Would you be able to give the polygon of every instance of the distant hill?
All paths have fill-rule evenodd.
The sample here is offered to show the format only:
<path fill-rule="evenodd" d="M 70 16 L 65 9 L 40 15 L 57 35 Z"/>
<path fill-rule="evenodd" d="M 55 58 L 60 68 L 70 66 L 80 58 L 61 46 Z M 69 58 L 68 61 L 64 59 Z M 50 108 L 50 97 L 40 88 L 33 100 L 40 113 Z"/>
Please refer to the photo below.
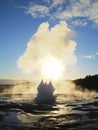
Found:
<path fill-rule="evenodd" d="M 0 85 L 6 85 L 4 84 L 8 85 L 11 84 L 9 85 L 13 85 L 17 83 L 18 81 L 19 83 L 19 80 L 11 79 L 0 79 Z"/>
<path fill-rule="evenodd" d="M 29 80 L 17 79 L 0 79 L 0 85 L 15 85 L 16 84 L 29 82 Z"/>
<path fill-rule="evenodd" d="M 94 90 L 98 92 L 98 74 L 96 75 L 92 75 L 94 76 L 89 75 L 84 78 L 80 79 L 82 78 L 74 80 L 73 79 L 73 84 L 74 82 L 76 86 L 77 84 L 77 87 L 80 86 L 80 89 L 84 91 L 86 89 L 90 90 Z"/>

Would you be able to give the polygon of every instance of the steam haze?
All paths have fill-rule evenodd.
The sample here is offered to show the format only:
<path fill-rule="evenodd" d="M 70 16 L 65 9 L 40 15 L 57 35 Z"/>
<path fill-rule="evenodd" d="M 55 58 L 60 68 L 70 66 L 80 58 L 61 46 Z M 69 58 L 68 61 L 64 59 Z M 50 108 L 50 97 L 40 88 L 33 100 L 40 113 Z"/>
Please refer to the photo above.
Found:
<path fill-rule="evenodd" d="M 41 69 L 42 65 L 48 58 L 53 57 L 57 58 L 63 64 L 64 68 L 64 73 L 65 73 L 68 66 L 73 64 L 77 62 L 76 56 L 74 52 L 76 48 L 76 42 L 72 40 L 73 36 L 74 36 L 74 32 L 68 27 L 66 22 L 65 21 L 61 21 L 60 23 L 50 28 L 49 27 L 49 23 L 47 22 L 41 24 L 38 28 L 38 29 L 27 44 L 27 47 L 24 53 L 19 58 L 17 62 L 19 69 L 20 69 L 24 72 L 27 72 L 32 74 L 32 76 L 39 77 L 39 78 L 41 77 L 42 79 L 42 74 Z"/>

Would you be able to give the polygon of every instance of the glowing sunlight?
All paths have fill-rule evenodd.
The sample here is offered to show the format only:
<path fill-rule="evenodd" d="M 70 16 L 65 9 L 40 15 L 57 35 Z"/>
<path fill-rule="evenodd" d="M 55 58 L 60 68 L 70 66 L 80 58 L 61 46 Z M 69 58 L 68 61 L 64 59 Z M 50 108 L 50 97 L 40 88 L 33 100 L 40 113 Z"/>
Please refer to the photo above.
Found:
<path fill-rule="evenodd" d="M 63 73 L 63 66 L 59 60 L 55 58 L 52 57 L 52 58 L 47 59 L 42 65 L 42 74 L 45 78 L 50 79 L 56 79 L 56 80 L 61 78 Z"/>

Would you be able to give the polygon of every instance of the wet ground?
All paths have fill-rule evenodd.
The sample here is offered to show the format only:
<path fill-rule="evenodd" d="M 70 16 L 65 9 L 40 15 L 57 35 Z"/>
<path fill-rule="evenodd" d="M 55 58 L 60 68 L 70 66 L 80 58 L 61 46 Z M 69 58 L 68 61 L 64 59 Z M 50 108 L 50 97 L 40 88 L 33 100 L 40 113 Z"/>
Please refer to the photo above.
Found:
<path fill-rule="evenodd" d="M 57 96 L 56 102 L 51 104 L 36 104 L 34 101 L 34 100 L 36 96 L 35 95 L 31 95 L 11 94 L 1 94 L 0 97 L 0 130 L 32 130 L 36 129 L 36 130 L 40 129 L 44 130 L 53 129 L 60 130 L 58 129 L 71 130 L 98 130 L 98 98 L 97 96 L 86 98 L 73 95 L 59 94 Z"/>

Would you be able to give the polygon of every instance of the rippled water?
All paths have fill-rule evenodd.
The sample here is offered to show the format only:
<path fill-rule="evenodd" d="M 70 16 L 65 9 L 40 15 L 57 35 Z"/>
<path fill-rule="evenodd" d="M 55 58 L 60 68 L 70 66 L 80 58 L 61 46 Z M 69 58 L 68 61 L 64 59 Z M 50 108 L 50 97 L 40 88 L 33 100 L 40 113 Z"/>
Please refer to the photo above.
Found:
<path fill-rule="evenodd" d="M 57 94 L 57 98 L 55 103 L 51 104 L 36 104 L 34 101 L 36 95 L 26 94 L 23 95 L 19 94 L 1 94 L 0 97 L 0 130 L 23 130 L 44 129 L 48 129 L 55 128 L 53 129 L 78 130 L 93 130 L 98 129 L 98 96 L 91 96 L 90 94 L 85 97 L 83 94 L 81 96 L 77 95 Z"/>

